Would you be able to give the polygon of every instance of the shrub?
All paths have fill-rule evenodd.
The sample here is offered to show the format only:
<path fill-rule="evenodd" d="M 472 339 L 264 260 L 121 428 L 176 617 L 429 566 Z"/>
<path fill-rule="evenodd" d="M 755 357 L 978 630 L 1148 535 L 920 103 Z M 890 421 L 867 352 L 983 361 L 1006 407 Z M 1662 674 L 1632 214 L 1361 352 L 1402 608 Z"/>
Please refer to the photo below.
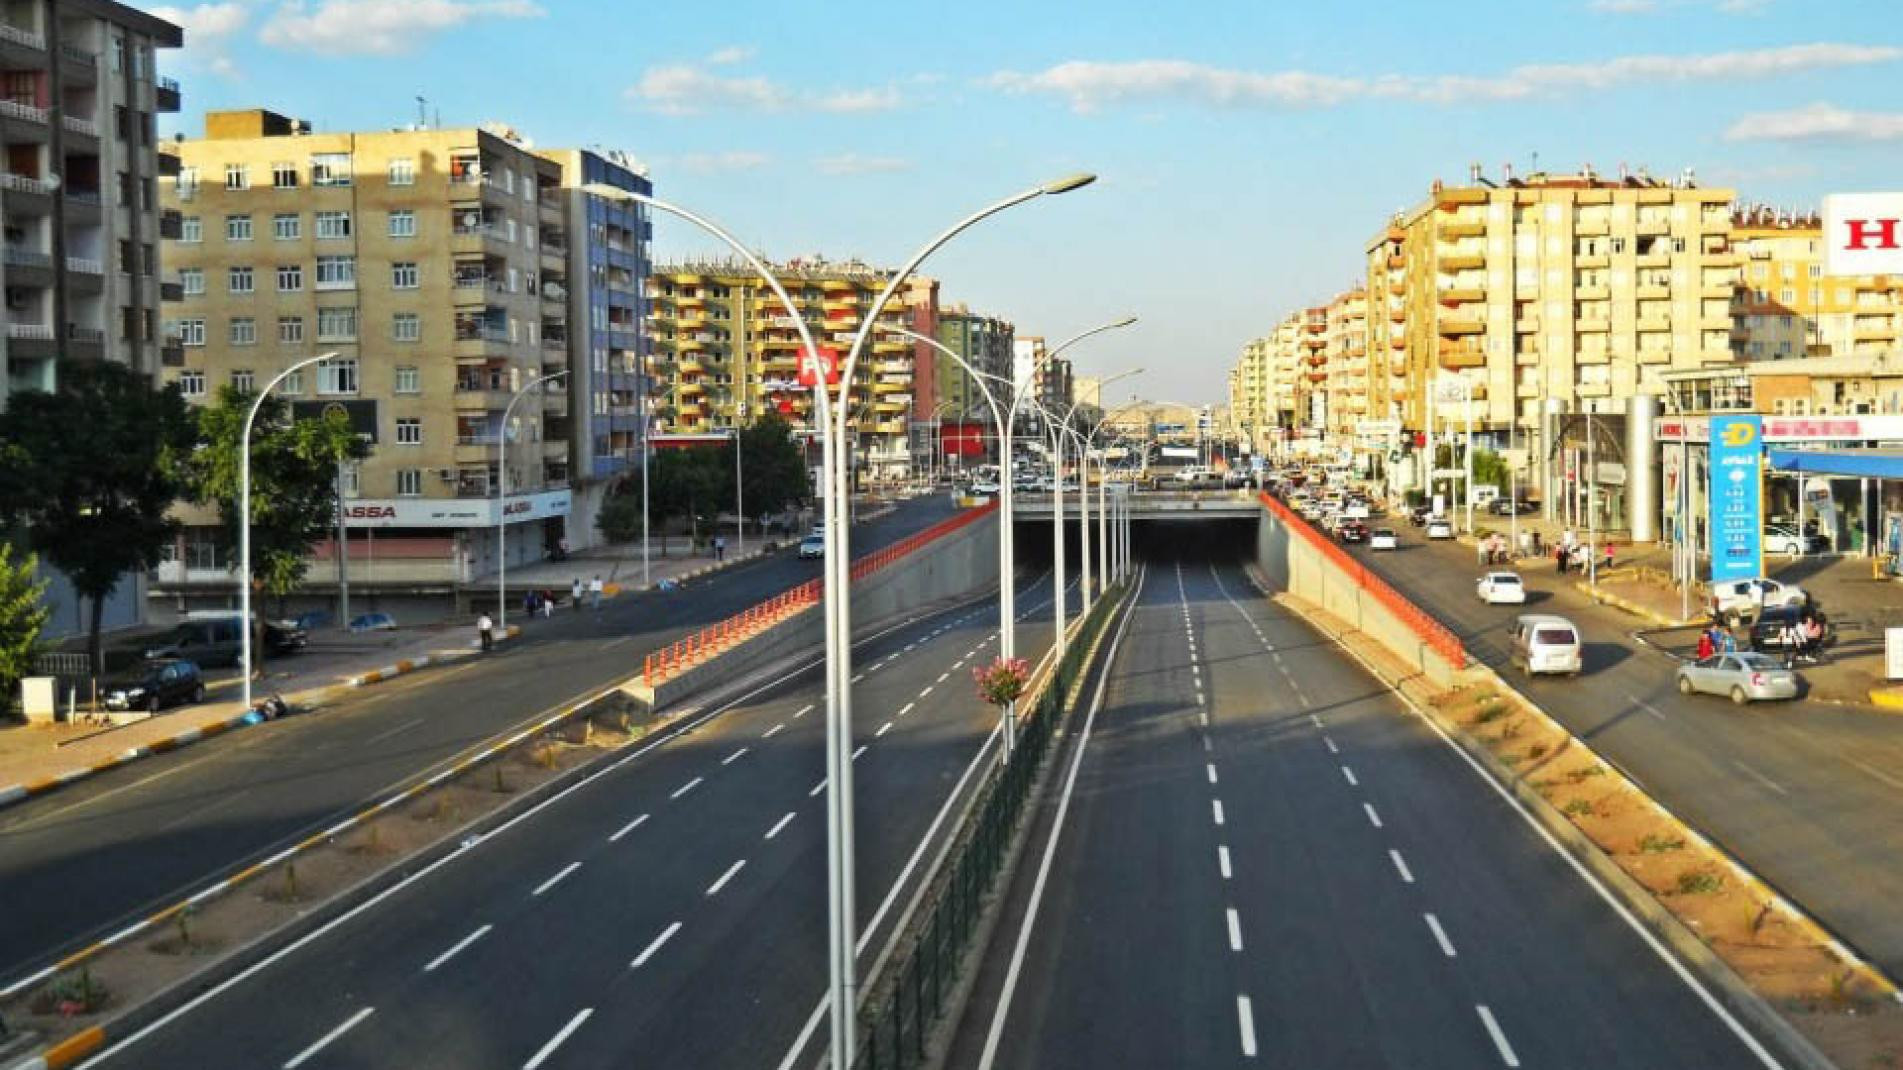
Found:
<path fill-rule="evenodd" d="M 980 698 L 989 705 L 1004 706 L 1014 701 L 1023 694 L 1029 678 L 1029 663 L 1023 658 L 998 658 L 987 666 L 977 667 L 972 670 Z"/>
<path fill-rule="evenodd" d="M 1575 799 L 1566 803 L 1562 808 L 1563 813 L 1575 816 L 1592 816 L 1595 812 L 1594 804 L 1590 800 L 1582 799 Z"/>
<path fill-rule="evenodd" d="M 1684 839 L 1675 837 L 1669 839 L 1661 837 L 1655 834 L 1648 833 L 1641 838 L 1639 845 L 1641 852 L 1648 853 L 1663 853 L 1681 850 L 1685 847 Z"/>
<path fill-rule="evenodd" d="M 94 1013 L 103 1007 L 111 996 L 108 987 L 92 978 L 88 968 L 82 967 L 76 972 L 59 975 L 36 993 L 31 1002 L 31 1010 L 36 1014 L 59 1014 L 65 1016 Z"/>
<path fill-rule="evenodd" d="M 1676 892 L 1683 895 L 1717 892 L 1723 885 L 1723 878 L 1717 874 L 1703 870 L 1694 870 L 1679 874 L 1676 883 Z"/>

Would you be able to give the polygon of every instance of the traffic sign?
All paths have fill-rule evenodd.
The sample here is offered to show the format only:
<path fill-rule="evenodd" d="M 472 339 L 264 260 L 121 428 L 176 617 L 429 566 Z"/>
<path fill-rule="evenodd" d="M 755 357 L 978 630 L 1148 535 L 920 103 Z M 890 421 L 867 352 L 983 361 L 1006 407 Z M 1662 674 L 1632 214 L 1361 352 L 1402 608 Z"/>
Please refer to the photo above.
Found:
<path fill-rule="evenodd" d="M 798 382 L 802 387 L 811 388 L 823 380 L 828 386 L 837 384 L 840 374 L 837 350 L 821 346 L 803 352 L 799 361 Z"/>

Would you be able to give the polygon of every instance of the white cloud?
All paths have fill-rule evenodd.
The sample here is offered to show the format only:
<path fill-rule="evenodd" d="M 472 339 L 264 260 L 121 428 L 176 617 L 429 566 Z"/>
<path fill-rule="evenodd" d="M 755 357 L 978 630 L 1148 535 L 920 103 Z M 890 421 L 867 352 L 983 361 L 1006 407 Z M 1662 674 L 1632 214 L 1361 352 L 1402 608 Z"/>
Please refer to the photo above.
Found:
<path fill-rule="evenodd" d="M 1903 140 L 1903 112 L 1857 112 L 1819 101 L 1801 108 L 1744 114 L 1725 131 L 1724 138 L 1730 141 L 1792 141 L 1877 142 Z"/>
<path fill-rule="evenodd" d="M 706 62 L 710 65 L 718 66 L 735 64 L 744 62 L 754 57 L 756 53 L 756 49 L 750 46 L 729 46 L 715 51 L 708 56 Z"/>
<path fill-rule="evenodd" d="M 1892 62 L 1903 57 L 1903 47 L 1817 43 L 1754 50 L 1684 55 L 1640 55 L 1616 57 L 1592 63 L 1524 65 L 1495 76 L 1464 75 L 1344 77 L 1292 70 L 1264 72 L 1239 71 L 1174 60 L 1147 60 L 1110 63 L 1072 60 L 1035 73 L 998 72 L 985 81 L 992 87 L 1015 93 L 1038 93 L 1065 97 L 1075 111 L 1086 112 L 1129 100 L 1177 99 L 1210 106 L 1297 109 L 1325 108 L 1362 99 L 1399 99 L 1448 104 L 1472 101 L 1514 100 L 1577 90 L 1598 90 L 1700 81 L 1737 82 L 1802 72 Z"/>
<path fill-rule="evenodd" d="M 185 7 L 167 5 L 151 8 L 150 13 L 182 27 L 186 58 L 223 77 L 237 77 L 239 72 L 228 51 L 229 43 L 247 24 L 251 12 L 242 2 L 214 2 Z"/>
<path fill-rule="evenodd" d="M 1588 8 L 1594 12 L 1618 14 L 1649 13 L 1657 10 L 1657 0 L 1590 0 Z"/>
<path fill-rule="evenodd" d="M 912 161 L 900 157 L 882 156 L 871 156 L 848 152 L 819 158 L 816 163 L 818 170 L 824 174 L 837 176 L 871 174 L 894 173 L 912 170 Z"/>
<path fill-rule="evenodd" d="M 840 113 L 859 113 L 890 110 L 901 106 L 902 98 L 895 88 L 844 90 L 821 93 L 793 91 L 762 76 L 725 76 L 692 64 L 674 64 L 648 68 L 636 84 L 625 91 L 625 97 L 657 113 L 680 116 L 719 110 L 761 112 L 808 111 Z"/>
<path fill-rule="evenodd" d="M 528 0 L 321 0 L 313 7 L 302 0 L 287 0 L 263 24 L 259 36 L 264 43 L 287 50 L 305 51 L 326 55 L 370 54 L 393 55 L 412 51 L 433 34 L 455 29 L 479 20 L 495 18 L 531 18 L 544 16 L 544 8 Z"/>
<path fill-rule="evenodd" d="M 707 174 L 756 170 L 768 164 L 771 158 L 764 153 L 740 150 L 733 150 L 717 153 L 689 153 L 676 158 L 671 161 L 680 171 L 693 174 Z"/>

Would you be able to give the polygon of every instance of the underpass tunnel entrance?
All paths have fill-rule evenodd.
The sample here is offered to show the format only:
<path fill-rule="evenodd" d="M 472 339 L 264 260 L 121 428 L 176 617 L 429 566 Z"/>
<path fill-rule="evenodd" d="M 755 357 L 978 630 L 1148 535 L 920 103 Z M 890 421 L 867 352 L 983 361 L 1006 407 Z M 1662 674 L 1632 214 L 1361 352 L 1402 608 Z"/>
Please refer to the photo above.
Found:
<path fill-rule="evenodd" d="M 1254 558 L 1258 521 L 1254 518 L 1135 519 L 1131 531 L 1131 550 L 1134 561 L 1154 564 L 1176 562 L 1233 562 Z M 1027 518 L 1015 522 L 1015 560 L 1020 571 L 1028 570 L 1033 574 L 1052 568 L 1054 553 L 1053 523 L 1047 518 Z M 1065 567 L 1068 574 L 1077 573 L 1083 547 L 1078 522 L 1073 518 L 1065 522 Z M 1090 530 L 1093 569 L 1098 558 L 1098 525 L 1093 515 Z"/>

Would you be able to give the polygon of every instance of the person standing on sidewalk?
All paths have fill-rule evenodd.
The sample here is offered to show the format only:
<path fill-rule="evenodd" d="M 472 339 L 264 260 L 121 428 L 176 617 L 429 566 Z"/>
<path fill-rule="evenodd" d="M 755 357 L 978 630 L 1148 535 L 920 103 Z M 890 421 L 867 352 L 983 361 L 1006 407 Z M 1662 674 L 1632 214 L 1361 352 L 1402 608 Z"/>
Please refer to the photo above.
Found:
<path fill-rule="evenodd" d="M 494 638 L 494 622 L 488 613 L 484 612 L 479 615 L 477 627 L 482 652 L 487 653 L 492 650 Z"/>
<path fill-rule="evenodd" d="M 714 555 L 716 562 L 724 561 L 724 553 L 726 546 L 726 542 L 723 535 L 716 535 L 713 540 Z"/>
<path fill-rule="evenodd" d="M 589 592 L 591 609 L 598 612 L 600 609 L 604 591 L 604 584 L 597 573 L 591 580 L 589 586 Z"/>
<path fill-rule="evenodd" d="M 583 600 L 583 581 L 577 576 L 571 581 L 571 605 L 577 612 L 582 608 Z"/>

